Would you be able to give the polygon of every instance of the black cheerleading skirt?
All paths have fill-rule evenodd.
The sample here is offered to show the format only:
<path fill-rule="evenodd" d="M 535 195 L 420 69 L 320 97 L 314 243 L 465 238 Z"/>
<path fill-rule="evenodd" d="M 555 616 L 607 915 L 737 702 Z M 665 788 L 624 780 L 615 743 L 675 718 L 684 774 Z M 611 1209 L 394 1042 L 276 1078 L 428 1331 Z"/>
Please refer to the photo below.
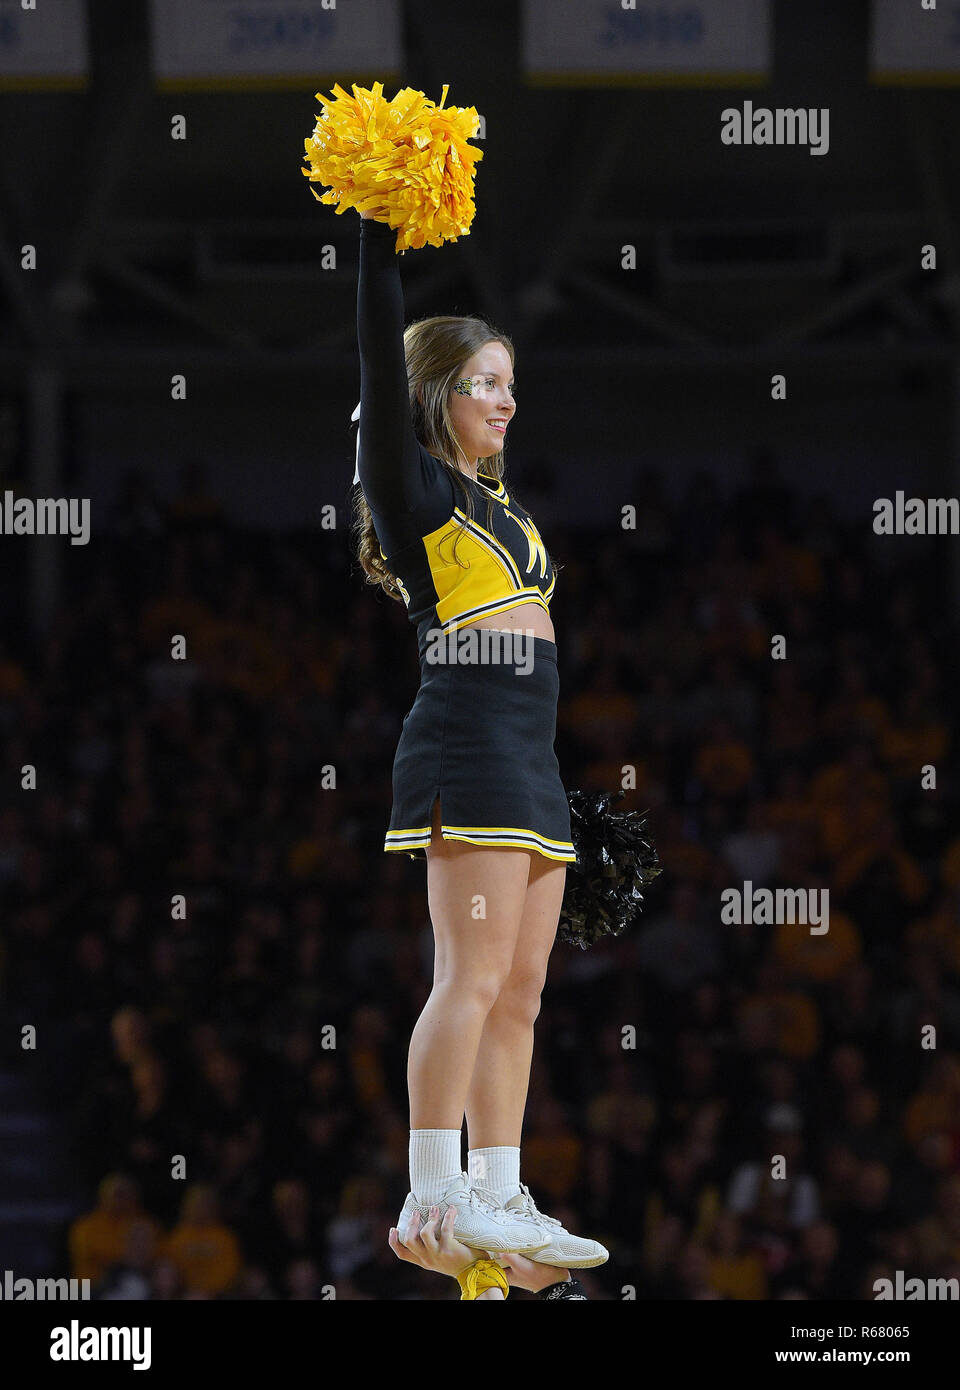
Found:
<path fill-rule="evenodd" d="M 570 808 L 554 749 L 559 688 L 556 645 L 545 638 L 516 635 L 517 647 L 506 643 L 497 660 L 469 663 L 461 661 L 431 662 L 421 656 L 421 685 L 403 726 L 393 765 L 393 807 L 383 850 L 407 852 L 411 858 L 425 858 L 425 846 L 431 842 L 433 805 L 440 795 L 442 838 L 486 847 L 527 849 L 554 860 L 577 863 L 571 836 Z"/>

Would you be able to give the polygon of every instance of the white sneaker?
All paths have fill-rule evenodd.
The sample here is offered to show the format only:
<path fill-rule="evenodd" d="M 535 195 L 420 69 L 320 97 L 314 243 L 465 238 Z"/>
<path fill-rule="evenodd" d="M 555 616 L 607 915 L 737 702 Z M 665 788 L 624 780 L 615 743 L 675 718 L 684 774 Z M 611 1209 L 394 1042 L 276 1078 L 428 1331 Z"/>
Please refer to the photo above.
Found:
<path fill-rule="evenodd" d="M 521 1192 L 506 1202 L 502 1210 L 515 1219 L 530 1221 L 532 1229 L 549 1232 L 549 1243 L 528 1256 L 536 1262 L 554 1265 L 563 1268 L 590 1268 L 604 1263 L 609 1257 L 609 1252 L 597 1241 L 576 1236 L 569 1233 L 557 1219 L 544 1215 L 538 1210 L 527 1186 L 521 1182 Z"/>
<path fill-rule="evenodd" d="M 532 1252 L 550 1244 L 551 1234 L 527 1215 L 507 1213 L 470 1186 L 469 1175 L 463 1171 L 458 1182 L 436 1204 L 441 1220 L 449 1205 L 455 1205 L 457 1209 L 453 1233 L 461 1242 L 480 1251 L 524 1253 L 532 1257 Z M 397 1223 L 397 1228 L 401 1243 L 405 1239 L 409 1221 L 415 1210 L 419 1214 L 423 1225 L 429 1220 L 430 1203 L 418 1203 L 411 1191 L 407 1197 Z"/>

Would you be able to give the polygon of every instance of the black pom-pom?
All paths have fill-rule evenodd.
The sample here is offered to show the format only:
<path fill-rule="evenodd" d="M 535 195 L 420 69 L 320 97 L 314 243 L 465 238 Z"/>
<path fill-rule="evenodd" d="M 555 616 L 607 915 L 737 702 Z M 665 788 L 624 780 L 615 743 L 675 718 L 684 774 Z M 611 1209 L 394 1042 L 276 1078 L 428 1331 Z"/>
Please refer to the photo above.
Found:
<path fill-rule="evenodd" d="M 584 949 L 603 938 L 622 934 L 642 908 L 644 888 L 663 871 L 654 848 L 648 839 L 644 812 L 611 810 L 611 803 L 625 795 L 623 789 L 613 793 L 588 793 L 578 790 L 567 790 L 571 821 L 571 839 L 577 854 L 577 865 L 569 866 L 558 926 L 558 939 Z"/>

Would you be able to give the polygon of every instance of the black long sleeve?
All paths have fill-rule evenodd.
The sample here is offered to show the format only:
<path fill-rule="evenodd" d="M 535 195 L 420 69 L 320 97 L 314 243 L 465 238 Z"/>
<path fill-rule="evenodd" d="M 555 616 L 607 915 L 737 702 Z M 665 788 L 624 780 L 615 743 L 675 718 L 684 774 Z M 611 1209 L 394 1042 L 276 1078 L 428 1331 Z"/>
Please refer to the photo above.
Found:
<path fill-rule="evenodd" d="M 386 519 L 416 510 L 436 488 L 439 463 L 421 446 L 414 432 L 410 408 L 403 339 L 404 305 L 398 257 L 395 251 L 396 232 L 386 224 L 363 218 L 361 222 L 357 315 L 357 327 L 361 374 L 360 448 L 358 462 L 361 487 L 372 512 Z"/>

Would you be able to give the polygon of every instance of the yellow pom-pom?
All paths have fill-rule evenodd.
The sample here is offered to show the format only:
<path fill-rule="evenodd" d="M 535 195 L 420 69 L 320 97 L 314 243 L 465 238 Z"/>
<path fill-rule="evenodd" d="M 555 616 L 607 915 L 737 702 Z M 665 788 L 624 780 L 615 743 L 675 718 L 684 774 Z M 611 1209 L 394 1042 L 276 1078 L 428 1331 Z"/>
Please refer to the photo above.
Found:
<path fill-rule="evenodd" d="M 396 252 L 443 243 L 468 233 L 474 217 L 474 167 L 483 157 L 483 152 L 467 142 L 480 128 L 476 108 L 444 107 L 449 85 L 444 85 L 439 106 L 411 87 L 400 90 L 389 103 L 383 97 L 383 84 L 377 81 L 370 90 L 352 84 L 353 97 L 335 83 L 331 99 L 315 94 L 324 104 L 311 138 L 307 139 L 304 176 L 329 188 L 322 196 L 310 189 L 317 201 L 336 206 L 338 215 L 348 208 L 358 208 L 397 230 Z"/>

